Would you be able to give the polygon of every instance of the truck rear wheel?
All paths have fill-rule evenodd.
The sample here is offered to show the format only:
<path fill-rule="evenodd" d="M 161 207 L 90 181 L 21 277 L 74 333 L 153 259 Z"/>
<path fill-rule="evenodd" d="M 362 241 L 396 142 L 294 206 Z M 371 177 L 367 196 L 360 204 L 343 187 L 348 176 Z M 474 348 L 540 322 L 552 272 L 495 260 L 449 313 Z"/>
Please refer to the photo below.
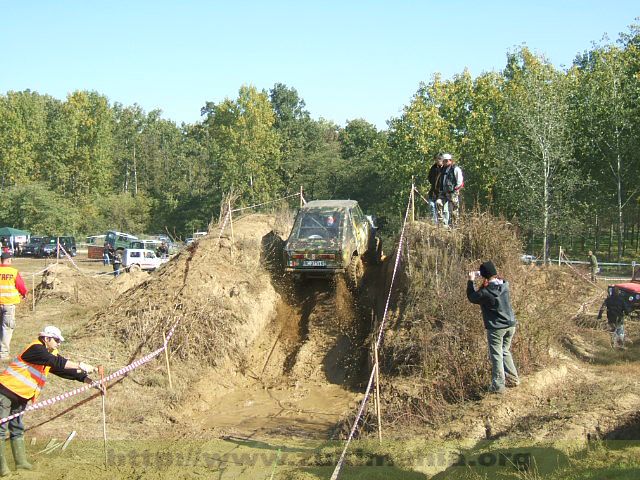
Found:
<path fill-rule="evenodd" d="M 361 287 L 363 276 L 364 278 L 364 266 L 361 257 L 355 254 L 351 259 L 351 260 L 347 268 L 347 281 L 348 285 L 351 290 L 356 291 Z"/>

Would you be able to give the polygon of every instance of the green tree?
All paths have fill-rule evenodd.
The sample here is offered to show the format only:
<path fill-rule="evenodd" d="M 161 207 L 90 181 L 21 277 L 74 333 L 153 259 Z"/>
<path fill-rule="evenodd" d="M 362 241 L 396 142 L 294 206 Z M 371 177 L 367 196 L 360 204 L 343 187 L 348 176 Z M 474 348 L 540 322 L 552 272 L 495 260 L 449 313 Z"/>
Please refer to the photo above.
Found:
<path fill-rule="evenodd" d="M 505 211 L 517 214 L 523 224 L 542 232 L 543 238 L 543 255 L 545 262 L 548 257 L 548 239 L 552 227 L 562 224 L 566 227 L 580 213 L 573 202 L 579 183 L 578 176 L 572 156 L 572 148 L 570 130 L 568 92 L 564 75 L 543 59 L 534 55 L 525 48 L 509 56 L 506 70 L 505 97 L 506 107 L 501 119 L 506 128 L 500 137 L 500 147 L 505 156 L 505 164 L 499 180 L 501 184 L 500 193 Z"/>
<path fill-rule="evenodd" d="M 228 99 L 217 105 L 209 103 L 204 107 L 205 121 L 211 141 L 210 145 L 211 162 L 216 174 L 217 190 L 224 192 L 233 191 L 240 196 L 241 202 L 256 203 L 276 198 L 282 192 L 281 173 L 281 154 L 278 134 L 274 129 L 275 116 L 272 106 L 266 93 L 257 91 L 254 86 L 242 86 L 235 101 Z"/>

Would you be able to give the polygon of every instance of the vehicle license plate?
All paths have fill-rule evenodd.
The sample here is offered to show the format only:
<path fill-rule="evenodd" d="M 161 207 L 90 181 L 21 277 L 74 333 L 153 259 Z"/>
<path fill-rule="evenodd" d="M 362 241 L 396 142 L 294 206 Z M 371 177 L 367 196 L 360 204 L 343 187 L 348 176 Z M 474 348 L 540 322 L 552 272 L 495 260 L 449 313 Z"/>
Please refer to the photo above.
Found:
<path fill-rule="evenodd" d="M 303 266 L 308 267 L 322 267 L 326 266 L 326 262 L 324 261 L 319 261 L 316 260 L 312 261 L 305 261 L 303 262 Z"/>

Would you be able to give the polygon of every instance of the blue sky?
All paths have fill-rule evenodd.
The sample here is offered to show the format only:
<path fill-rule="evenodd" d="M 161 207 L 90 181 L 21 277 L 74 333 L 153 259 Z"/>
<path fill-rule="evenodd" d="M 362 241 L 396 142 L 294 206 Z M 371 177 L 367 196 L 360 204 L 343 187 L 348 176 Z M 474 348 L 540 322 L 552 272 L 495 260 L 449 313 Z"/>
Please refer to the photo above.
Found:
<path fill-rule="evenodd" d="M 576 54 L 585 50 L 606 34 L 614 41 L 640 14 L 637 2 L 623 1 L 564 0 L 527 2 L 509 1 L 314 1 L 162 1 L 88 1 L 0 0 L 0 93 L 27 88 L 62 99 L 76 89 L 95 90 L 124 105 L 139 103 L 146 111 L 157 108 L 175 122 L 198 122 L 200 109 L 208 101 L 219 102 L 226 98 L 236 98 L 240 85 L 251 84 L 260 89 L 270 89 L 277 81 L 297 90 L 314 119 L 322 117 L 343 126 L 348 119 L 363 118 L 381 128 L 408 103 L 422 81 L 429 81 L 437 71 L 447 78 L 468 68 L 472 75 L 504 68 L 507 52 L 522 43 L 559 65 L 570 65 Z"/>

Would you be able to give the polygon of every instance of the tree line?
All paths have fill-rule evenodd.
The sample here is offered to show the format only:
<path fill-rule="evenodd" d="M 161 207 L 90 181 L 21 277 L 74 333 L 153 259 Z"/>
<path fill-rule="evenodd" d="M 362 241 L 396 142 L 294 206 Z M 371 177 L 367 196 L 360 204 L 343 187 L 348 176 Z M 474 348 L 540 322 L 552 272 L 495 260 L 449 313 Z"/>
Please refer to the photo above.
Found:
<path fill-rule="evenodd" d="M 350 120 L 343 128 L 325 119 L 314 120 L 296 89 L 279 83 L 267 91 L 242 85 L 236 98 L 202 106 L 200 122 L 179 125 L 161 117 L 161 111 L 113 103 L 96 91 L 75 91 L 62 100 L 28 90 L 0 95 L 0 224 L 27 229 L 35 233 L 97 233 L 112 227 L 133 232 L 171 231 L 186 236 L 205 227 L 217 214 L 223 197 L 232 191 L 242 205 L 263 202 L 297 192 L 302 184 L 308 198 L 351 198 L 359 200 L 366 210 L 388 218 L 391 226 L 401 217 L 413 175 L 426 196 L 426 174 L 436 152 L 450 151 L 465 172 L 464 202 L 467 208 L 482 208 L 517 222 L 529 246 L 549 255 L 552 240 L 560 234 L 589 249 L 609 234 L 614 244 L 613 255 L 622 259 L 637 242 L 640 219 L 640 26 L 634 25 L 614 42 L 604 41 L 579 54 L 569 68 L 560 68 L 524 47 L 509 53 L 503 71 L 482 73 L 475 78 L 466 70 L 447 80 L 438 75 L 420 85 L 399 116 L 389 119 L 384 131 L 361 119 Z"/>

